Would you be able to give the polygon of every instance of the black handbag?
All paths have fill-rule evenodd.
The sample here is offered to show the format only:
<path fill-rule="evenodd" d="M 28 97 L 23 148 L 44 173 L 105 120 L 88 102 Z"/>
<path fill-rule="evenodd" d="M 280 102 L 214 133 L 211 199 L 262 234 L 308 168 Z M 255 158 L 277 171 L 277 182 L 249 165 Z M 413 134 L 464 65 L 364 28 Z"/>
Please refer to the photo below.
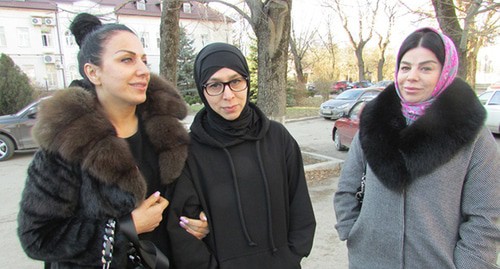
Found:
<path fill-rule="evenodd" d="M 136 232 L 131 218 L 125 218 L 120 221 L 120 228 L 130 241 L 129 249 L 127 253 L 128 258 L 132 263 L 134 269 L 169 269 L 169 261 L 167 257 L 159 250 L 153 242 L 146 240 L 139 240 L 138 236 Z"/>
<path fill-rule="evenodd" d="M 129 240 L 129 243 L 127 253 L 128 263 L 127 268 L 140 269 L 169 269 L 169 259 L 157 248 L 153 242 L 145 240 L 139 240 L 137 233 L 136 233 L 132 219 L 128 216 L 120 219 L 120 230 L 126 235 Z M 116 222 L 114 219 L 109 219 L 106 224 L 103 244 L 102 259 L 103 269 L 109 269 L 113 256 L 114 234 Z"/>

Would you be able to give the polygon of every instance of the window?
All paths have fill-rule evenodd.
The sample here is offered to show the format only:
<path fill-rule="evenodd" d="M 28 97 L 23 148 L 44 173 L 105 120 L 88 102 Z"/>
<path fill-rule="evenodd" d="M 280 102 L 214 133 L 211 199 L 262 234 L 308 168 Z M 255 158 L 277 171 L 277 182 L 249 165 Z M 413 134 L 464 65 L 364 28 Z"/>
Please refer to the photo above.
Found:
<path fill-rule="evenodd" d="M 161 42 L 161 38 L 159 33 L 158 32 L 156 40 L 158 50 L 159 48 L 160 50 Z"/>
<path fill-rule="evenodd" d="M 498 90 L 497 93 L 496 91 L 491 99 L 489 104 L 492 105 L 500 105 L 500 93 Z"/>
<path fill-rule="evenodd" d="M 46 70 L 47 74 L 46 81 L 47 85 L 51 87 L 57 87 L 57 71 L 54 65 L 46 65 Z"/>
<path fill-rule="evenodd" d="M 51 47 L 53 46 L 52 39 L 52 34 L 50 33 L 42 33 L 42 37 L 41 35 L 42 41 L 42 46 L 45 47 Z"/>
<path fill-rule="evenodd" d="M 478 97 L 480 102 L 484 105 L 486 105 L 486 103 L 490 98 L 493 94 L 493 92 L 486 92 L 482 94 Z"/>
<path fill-rule="evenodd" d="M 137 10 L 146 10 L 146 7 L 145 0 L 137 0 L 136 3 Z"/>
<path fill-rule="evenodd" d="M 148 48 L 149 46 L 149 33 L 144 32 L 141 34 L 141 38 L 140 38 L 143 48 Z"/>
<path fill-rule="evenodd" d="M 16 27 L 17 35 L 18 40 L 17 40 L 19 48 L 20 47 L 29 47 L 30 45 L 29 33 L 29 29 L 26 27 Z"/>
<path fill-rule="evenodd" d="M 82 78 L 77 67 L 75 65 L 71 65 L 69 68 L 69 75 L 70 81 L 77 80 L 75 79 L 80 79 Z"/>
<path fill-rule="evenodd" d="M 5 47 L 7 45 L 6 42 L 5 31 L 3 26 L 0 26 L 0 45 L 1 47 Z"/>
<path fill-rule="evenodd" d="M 186 13 L 192 13 L 191 6 L 191 4 L 189 3 L 183 3 L 183 12 Z"/>
<path fill-rule="evenodd" d="M 75 39 L 71 32 L 69 31 L 71 30 L 67 30 L 67 32 L 66 30 L 64 34 L 65 36 L 65 41 L 67 46 L 74 46 L 76 43 Z"/>

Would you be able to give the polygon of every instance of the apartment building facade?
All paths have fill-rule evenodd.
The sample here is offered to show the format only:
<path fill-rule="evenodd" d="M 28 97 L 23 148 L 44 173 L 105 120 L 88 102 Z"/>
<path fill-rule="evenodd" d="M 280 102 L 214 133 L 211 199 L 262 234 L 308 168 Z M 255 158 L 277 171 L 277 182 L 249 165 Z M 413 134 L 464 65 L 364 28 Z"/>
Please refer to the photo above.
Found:
<path fill-rule="evenodd" d="M 116 22 L 127 25 L 138 35 L 148 56 L 148 62 L 153 73 L 159 73 L 160 53 L 160 40 L 161 0 L 139 0 L 135 1 L 117 0 L 53 0 L 0 0 L 0 53 L 8 54 L 18 66 L 25 72 L 34 84 L 43 89 L 50 90 L 64 88 L 73 80 L 81 77 L 78 71 L 77 54 L 79 49 L 68 27 L 73 19 L 79 12 L 86 12 L 99 16 L 104 23 Z M 232 43 L 233 25 L 235 21 L 202 4 L 192 1 L 183 4 L 180 13 L 180 25 L 185 28 L 188 37 L 194 41 L 194 46 L 196 51 L 200 50 L 204 45 L 214 42 L 223 42 Z"/>

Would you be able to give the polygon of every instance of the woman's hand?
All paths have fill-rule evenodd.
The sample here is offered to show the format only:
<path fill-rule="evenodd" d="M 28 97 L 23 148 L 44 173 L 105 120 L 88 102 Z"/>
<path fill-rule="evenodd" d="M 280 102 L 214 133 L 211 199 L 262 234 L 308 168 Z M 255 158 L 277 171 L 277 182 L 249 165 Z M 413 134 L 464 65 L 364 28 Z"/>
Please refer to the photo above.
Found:
<path fill-rule="evenodd" d="M 205 212 L 201 212 L 199 217 L 201 218 L 199 220 L 187 218 L 188 217 L 182 216 L 180 218 L 180 226 L 186 230 L 186 231 L 200 240 L 204 238 L 209 232 L 208 224 L 207 219 L 204 213 Z"/>
<path fill-rule="evenodd" d="M 160 196 L 160 192 L 157 191 L 148 198 L 141 203 L 138 207 L 131 212 L 132 217 L 136 230 L 137 234 L 153 231 L 158 226 L 162 219 L 162 214 L 164 210 L 165 210 L 169 203 L 166 199 Z"/>

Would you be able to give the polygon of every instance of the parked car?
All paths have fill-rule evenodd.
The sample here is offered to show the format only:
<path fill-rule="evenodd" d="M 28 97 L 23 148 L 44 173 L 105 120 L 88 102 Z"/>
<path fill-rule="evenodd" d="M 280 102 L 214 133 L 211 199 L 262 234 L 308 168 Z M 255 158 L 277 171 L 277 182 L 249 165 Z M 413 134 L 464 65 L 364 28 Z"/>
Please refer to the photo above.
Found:
<path fill-rule="evenodd" d="M 334 99 L 331 99 L 321 104 L 319 111 L 320 116 L 326 119 L 337 119 L 348 112 L 357 101 L 367 101 L 372 99 L 376 97 L 381 91 L 377 89 L 364 88 L 360 89 L 351 89 L 344 92 L 339 95 Z"/>
<path fill-rule="evenodd" d="M 490 87 L 484 92 L 478 96 L 479 100 L 484 106 L 487 112 L 487 116 L 485 124 L 489 130 L 493 133 L 500 134 L 500 84 L 495 90 L 495 87 Z"/>
<path fill-rule="evenodd" d="M 380 81 L 376 83 L 369 87 L 372 88 L 376 88 L 382 90 L 386 88 L 388 86 L 393 83 L 393 80 L 384 80 Z"/>
<path fill-rule="evenodd" d="M 334 83 L 333 84 L 331 89 L 331 93 L 334 94 L 339 94 L 346 90 L 351 89 L 352 87 L 351 83 L 350 83 L 347 81 L 338 81 Z"/>
<path fill-rule="evenodd" d="M 367 101 L 357 101 L 353 106 L 348 113 L 342 116 L 342 117 L 335 121 L 332 131 L 332 139 L 337 150 L 342 151 L 347 150 L 350 146 L 354 137 L 357 132 L 359 128 L 359 119 L 361 112 L 365 105 Z"/>
<path fill-rule="evenodd" d="M 351 85 L 352 88 L 367 88 L 372 86 L 372 83 L 368 81 L 361 81 L 357 82 L 353 82 Z"/>
<path fill-rule="evenodd" d="M 31 130 L 35 123 L 39 102 L 49 97 L 45 97 L 28 105 L 15 114 L 0 116 L 0 161 L 5 161 L 12 157 L 15 151 L 20 150 L 36 149 L 38 146 L 31 134 Z"/>

